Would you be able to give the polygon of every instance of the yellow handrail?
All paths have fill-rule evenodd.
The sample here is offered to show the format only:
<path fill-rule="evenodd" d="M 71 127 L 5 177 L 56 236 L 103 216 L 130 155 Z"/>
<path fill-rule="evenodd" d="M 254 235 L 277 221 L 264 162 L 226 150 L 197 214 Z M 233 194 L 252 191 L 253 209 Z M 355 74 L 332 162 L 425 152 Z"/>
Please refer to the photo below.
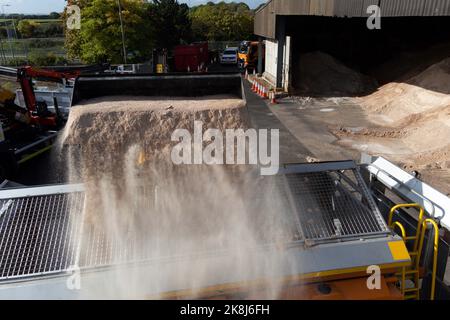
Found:
<path fill-rule="evenodd" d="M 396 227 L 400 229 L 401 234 L 402 238 L 405 243 L 410 240 L 414 240 L 413 251 L 408 253 L 416 260 L 412 260 L 412 264 L 417 266 L 416 270 L 412 269 L 411 272 L 414 272 L 414 277 L 415 289 L 407 289 L 410 290 L 416 290 L 416 294 L 410 297 L 413 297 L 419 300 L 419 278 L 418 263 L 420 263 L 420 257 L 418 260 L 418 251 L 419 243 L 424 215 L 424 209 L 421 205 L 417 204 L 400 204 L 393 207 L 390 211 L 388 219 L 388 226 L 394 231 Z M 399 221 L 393 222 L 393 216 L 396 211 L 401 208 L 417 208 L 420 210 L 418 220 L 416 232 L 415 236 L 407 237 L 405 228 Z M 406 278 L 407 268 L 403 267 L 401 271 L 401 291 L 404 297 L 406 292 Z"/>
<path fill-rule="evenodd" d="M 403 296 L 405 295 L 405 291 L 406 289 L 405 285 L 406 277 L 406 267 L 402 267 L 401 276 L 401 292 Z M 404 241 L 405 241 L 406 237 L 406 231 L 404 227 L 400 222 L 397 221 L 392 224 L 392 227 L 393 231 L 395 227 L 398 227 L 400 229 L 401 235 Z"/>
<path fill-rule="evenodd" d="M 400 222 L 397 221 L 393 223 L 391 228 L 394 230 L 395 227 L 398 227 L 400 229 L 402 238 L 405 240 L 406 236 L 406 231 L 404 227 Z"/>
<path fill-rule="evenodd" d="M 416 240 L 414 241 L 413 252 L 417 251 L 419 244 L 419 238 L 421 230 L 424 213 L 424 209 L 421 205 L 417 204 L 413 203 L 415 204 L 400 204 L 395 206 L 391 208 L 388 219 L 388 225 L 392 230 L 394 226 L 392 222 L 394 213 L 399 209 L 404 208 L 417 208 L 420 210 L 419 215 L 416 236 L 412 238 L 412 239 Z M 403 238 L 406 239 L 405 235 Z"/>
<path fill-rule="evenodd" d="M 434 253 L 433 258 L 432 283 L 431 288 L 431 295 L 430 299 L 434 301 L 435 295 L 436 278 L 437 268 L 438 251 L 439 239 L 439 226 L 434 220 L 430 219 L 423 220 L 422 229 L 420 240 L 420 245 L 417 257 L 416 264 L 417 270 L 419 267 L 420 261 L 426 229 L 428 224 L 432 225 L 434 229 L 434 245 L 433 249 Z"/>

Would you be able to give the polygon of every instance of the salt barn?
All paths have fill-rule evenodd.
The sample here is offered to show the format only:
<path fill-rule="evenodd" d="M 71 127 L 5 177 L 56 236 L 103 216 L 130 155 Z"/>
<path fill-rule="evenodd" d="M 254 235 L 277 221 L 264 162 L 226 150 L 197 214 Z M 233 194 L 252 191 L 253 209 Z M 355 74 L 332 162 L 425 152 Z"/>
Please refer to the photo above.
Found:
<path fill-rule="evenodd" d="M 450 37 L 450 3 L 446 1 L 422 0 L 409 1 L 387 0 L 366 0 L 362 1 L 346 0 L 270 0 L 256 12 L 255 19 L 254 32 L 265 45 L 265 70 L 260 63 L 259 73 L 263 73 L 270 85 L 288 91 L 303 91 L 323 94 L 323 88 L 337 86 L 334 91 L 338 91 L 342 94 L 355 94 L 370 91 L 370 83 L 360 79 L 360 73 L 374 73 L 382 84 L 391 81 L 403 70 L 394 70 L 389 74 L 377 74 L 376 67 L 403 51 L 445 43 Z M 372 16 L 379 16 L 381 20 L 381 29 L 368 29 L 368 18 Z M 342 65 L 337 71 L 335 59 L 349 67 L 347 71 Z M 373 5 L 378 6 L 379 10 L 374 12 Z M 328 80 L 330 75 L 335 76 Z M 351 79 L 347 80 L 349 74 Z"/>

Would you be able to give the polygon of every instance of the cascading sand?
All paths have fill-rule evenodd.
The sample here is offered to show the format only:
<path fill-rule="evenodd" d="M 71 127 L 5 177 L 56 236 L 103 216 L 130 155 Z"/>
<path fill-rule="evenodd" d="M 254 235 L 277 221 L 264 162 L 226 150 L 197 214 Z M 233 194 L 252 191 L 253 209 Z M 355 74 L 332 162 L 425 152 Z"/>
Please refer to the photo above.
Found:
<path fill-rule="evenodd" d="M 258 169 L 250 166 L 224 165 L 174 165 L 169 157 L 175 142 L 170 139 L 174 129 L 185 129 L 193 133 L 194 121 L 202 121 L 206 129 L 247 129 L 249 125 L 244 101 L 231 96 L 211 96 L 199 98 L 157 98 L 107 97 L 85 101 L 72 109 L 67 125 L 60 141 L 60 149 L 65 158 L 70 182 L 84 182 L 86 190 L 83 233 L 79 262 L 81 266 L 94 266 L 127 265 L 113 270 L 114 276 L 108 276 L 103 287 L 98 287 L 82 294 L 89 298 L 157 298 L 168 292 L 188 290 L 190 297 L 202 296 L 200 289 L 208 286 L 238 282 L 242 284 L 265 278 L 265 289 L 249 289 L 247 293 L 260 298 L 277 298 L 280 288 L 279 275 L 296 266 L 280 265 L 278 256 L 283 254 L 283 245 L 294 237 L 291 221 L 282 214 L 286 209 L 286 201 L 279 195 L 275 186 L 260 176 Z M 261 247 L 272 245 L 263 252 Z"/>

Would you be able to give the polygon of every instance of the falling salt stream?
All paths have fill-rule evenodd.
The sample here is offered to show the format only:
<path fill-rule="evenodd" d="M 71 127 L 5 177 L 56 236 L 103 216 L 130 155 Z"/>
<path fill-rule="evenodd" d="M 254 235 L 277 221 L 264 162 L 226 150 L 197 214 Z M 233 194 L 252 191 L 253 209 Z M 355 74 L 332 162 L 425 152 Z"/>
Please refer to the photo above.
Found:
<path fill-rule="evenodd" d="M 171 288 L 197 290 L 211 283 L 237 279 L 244 281 L 255 275 L 263 274 L 272 279 L 267 285 L 265 298 L 278 298 L 281 284 L 274 275 L 299 266 L 281 266 L 277 257 L 284 249 L 279 245 L 265 252 L 263 260 L 255 253 L 261 245 L 290 242 L 292 223 L 281 215 L 286 205 L 270 183 L 263 184 L 256 168 L 236 166 L 173 165 L 170 160 L 170 151 L 174 144 L 171 140 L 171 134 L 176 129 L 184 128 L 192 132 L 194 120 L 200 120 L 209 128 L 227 129 L 248 128 L 247 114 L 242 100 L 226 96 L 211 96 L 197 99 L 187 98 L 172 99 L 162 98 L 144 100 L 128 97 L 106 97 L 85 102 L 72 110 L 65 130 L 59 142 L 61 153 L 65 155 L 68 175 L 71 182 L 84 182 L 86 189 L 83 235 L 80 251 L 80 265 L 92 263 L 92 259 L 105 264 L 119 264 L 125 262 L 134 262 L 127 268 L 117 268 L 113 278 L 105 279 L 104 286 L 96 287 L 95 292 L 79 293 L 99 298 L 146 298 L 149 292 L 156 293 Z M 102 238 L 103 250 L 96 250 L 96 256 L 86 254 L 93 237 Z M 157 261 L 171 261 L 175 256 L 177 260 L 168 278 L 160 276 L 167 266 Z M 222 260 L 198 258 L 205 254 L 209 257 L 221 257 L 227 255 L 225 267 Z M 137 267 L 143 260 L 152 262 L 148 268 Z"/>

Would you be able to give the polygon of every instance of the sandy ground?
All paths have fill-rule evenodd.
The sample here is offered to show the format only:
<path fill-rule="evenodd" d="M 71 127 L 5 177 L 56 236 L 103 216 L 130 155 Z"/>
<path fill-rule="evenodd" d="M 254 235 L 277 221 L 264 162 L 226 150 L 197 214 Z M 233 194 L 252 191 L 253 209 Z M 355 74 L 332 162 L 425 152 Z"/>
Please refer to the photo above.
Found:
<path fill-rule="evenodd" d="M 371 95 L 353 98 L 325 98 L 291 97 L 281 100 L 281 107 L 271 107 L 282 121 L 313 154 L 318 159 L 325 161 L 347 159 L 352 158 L 358 161 L 362 152 L 374 155 L 382 156 L 396 163 L 408 171 L 419 171 L 422 179 L 446 194 L 450 194 L 450 57 L 433 65 L 404 82 L 392 82 L 381 87 Z"/>
<path fill-rule="evenodd" d="M 422 55 L 425 59 L 418 63 L 417 59 L 396 62 L 395 67 L 388 63 L 380 68 L 379 73 L 387 78 L 397 77 L 395 81 L 389 82 L 368 94 L 353 95 L 367 87 L 368 79 L 324 53 L 310 53 L 306 60 L 312 62 L 301 71 L 305 93 L 284 99 L 278 111 L 274 108 L 281 120 L 317 158 L 325 161 L 352 158 L 358 160 L 360 152 L 382 156 L 396 163 L 408 171 L 418 171 L 424 180 L 445 193 L 450 193 L 450 57 L 441 48 Z M 323 93 L 318 98 L 317 92 Z"/>
<path fill-rule="evenodd" d="M 362 153 L 382 156 L 409 171 L 418 170 L 421 174 L 421 179 L 444 193 L 450 193 L 450 171 L 449 166 L 450 156 L 447 149 L 438 148 L 430 152 L 415 152 L 402 129 L 388 128 L 379 125 L 380 117 L 369 113 L 351 98 L 329 99 L 322 98 L 318 99 L 290 97 L 279 100 L 280 104 L 269 108 L 310 153 L 306 160 L 335 161 L 352 159 L 359 161 Z M 444 144 L 448 139 L 437 140 L 437 144 Z M 442 130 L 446 130 L 445 126 Z"/>
<path fill-rule="evenodd" d="M 354 99 L 354 103 L 362 106 L 367 117 L 372 125 L 359 128 L 349 127 L 334 128 L 333 131 L 343 145 L 365 151 L 369 153 L 383 155 L 400 164 L 409 171 L 423 172 L 425 179 L 446 193 L 450 193 L 450 123 L 450 57 L 433 65 L 419 74 L 401 83 L 393 82 L 379 88 L 377 92 L 365 97 Z"/>

